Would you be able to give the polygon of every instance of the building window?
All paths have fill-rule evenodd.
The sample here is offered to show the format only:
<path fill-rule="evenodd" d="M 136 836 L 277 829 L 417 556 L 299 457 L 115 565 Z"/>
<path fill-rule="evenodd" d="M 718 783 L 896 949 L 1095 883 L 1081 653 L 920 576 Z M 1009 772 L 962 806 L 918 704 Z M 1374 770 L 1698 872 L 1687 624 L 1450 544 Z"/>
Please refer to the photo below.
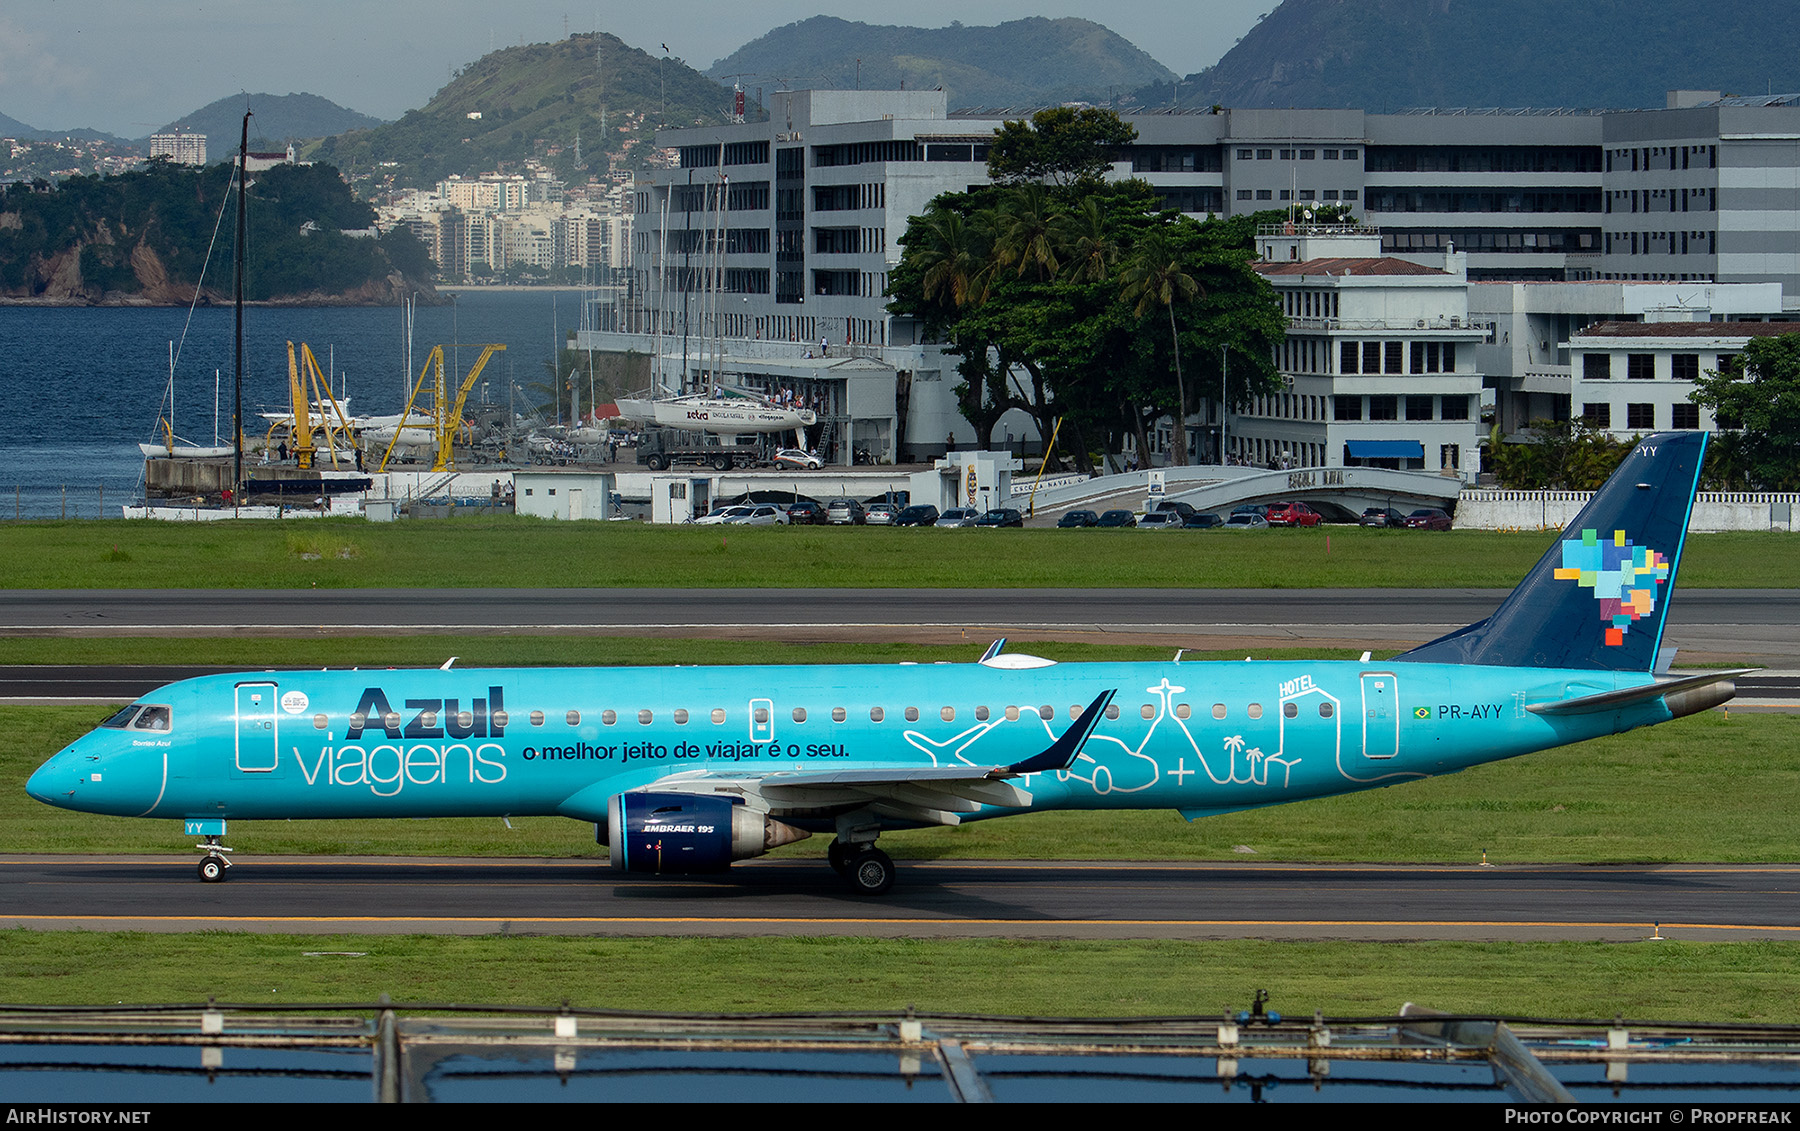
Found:
<path fill-rule="evenodd" d="M 1654 354 L 1628 354 L 1627 363 L 1627 377 L 1631 380 L 1650 380 L 1654 378 Z"/>
<path fill-rule="evenodd" d="M 1583 403 L 1582 418 L 1590 427 L 1602 429 L 1609 429 L 1611 425 L 1610 403 Z"/>
<path fill-rule="evenodd" d="M 1272 200 L 1272 190 L 1266 189 L 1256 190 L 1256 199 L 1263 201 Z"/>
<path fill-rule="evenodd" d="M 1698 379 L 1699 373 L 1699 359 L 1697 354 L 1673 354 L 1671 358 L 1672 366 L 1672 379 L 1680 381 L 1694 381 Z"/>
<path fill-rule="evenodd" d="M 1653 403 L 1628 403 L 1627 408 L 1627 428 L 1633 430 L 1654 430 L 1655 411 Z"/>
<path fill-rule="evenodd" d="M 1273 159 L 1273 150 L 1268 148 L 1259 148 L 1256 152 L 1257 159 L 1262 160 L 1268 160 Z"/>
<path fill-rule="evenodd" d="M 1313 160 L 1315 157 L 1315 151 L 1311 149 L 1301 149 L 1299 152 L 1299 160 Z"/>
<path fill-rule="evenodd" d="M 1690 403 L 1677 403 L 1672 406 L 1672 417 L 1671 426 L 1676 429 L 1694 430 L 1700 428 L 1699 411 L 1697 406 Z"/>
<path fill-rule="evenodd" d="M 1373 421 L 1390 421 L 1398 419 L 1398 398 L 1390 395 L 1369 396 L 1369 419 Z"/>
<path fill-rule="evenodd" d="M 1240 160 L 1250 160 L 1254 158 L 1254 153 L 1253 149 L 1247 148 L 1239 148 L 1237 151 L 1237 158 Z"/>
<path fill-rule="evenodd" d="M 1441 420 L 1469 420 L 1469 399 L 1464 396 L 1445 396 L 1441 398 L 1440 415 Z"/>
<path fill-rule="evenodd" d="M 1354 374 L 1358 372 L 1359 343 L 1343 340 L 1340 344 L 1340 357 L 1339 372 L 1343 374 Z"/>
<path fill-rule="evenodd" d="M 1362 417 L 1361 398 L 1357 396 L 1338 395 L 1333 397 L 1334 405 L 1334 419 L 1338 421 L 1360 421 Z"/>
<path fill-rule="evenodd" d="M 1610 380 L 1610 355 L 1602 353 L 1589 353 L 1583 355 L 1582 376 L 1584 380 Z"/>
<path fill-rule="evenodd" d="M 1428 421 L 1433 419 L 1433 397 L 1426 395 L 1410 395 L 1405 398 L 1406 419 L 1410 421 Z"/>
<path fill-rule="evenodd" d="M 1236 199 L 1247 201 L 1253 199 L 1253 191 L 1248 189 L 1240 189 L 1236 191 Z"/>
<path fill-rule="evenodd" d="M 1384 372 L 1391 374 L 1399 374 L 1404 373 L 1404 343 L 1399 341 L 1391 341 L 1386 343 Z"/>

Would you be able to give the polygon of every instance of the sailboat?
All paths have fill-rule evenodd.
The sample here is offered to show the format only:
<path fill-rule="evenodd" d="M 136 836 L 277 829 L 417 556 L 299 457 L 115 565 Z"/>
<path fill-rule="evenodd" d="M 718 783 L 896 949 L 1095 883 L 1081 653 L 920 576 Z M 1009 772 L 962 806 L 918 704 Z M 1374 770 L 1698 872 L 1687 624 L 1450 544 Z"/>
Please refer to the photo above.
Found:
<path fill-rule="evenodd" d="M 215 443 L 211 445 L 200 445 L 182 442 L 175 432 L 175 348 L 172 340 L 169 344 L 169 377 L 164 400 L 168 410 L 166 416 L 160 416 L 158 422 L 164 437 L 162 442 L 139 443 L 139 449 L 145 458 L 172 458 L 187 459 L 216 458 L 232 454 L 232 445 L 218 445 L 216 436 L 217 426 L 215 414 Z"/>

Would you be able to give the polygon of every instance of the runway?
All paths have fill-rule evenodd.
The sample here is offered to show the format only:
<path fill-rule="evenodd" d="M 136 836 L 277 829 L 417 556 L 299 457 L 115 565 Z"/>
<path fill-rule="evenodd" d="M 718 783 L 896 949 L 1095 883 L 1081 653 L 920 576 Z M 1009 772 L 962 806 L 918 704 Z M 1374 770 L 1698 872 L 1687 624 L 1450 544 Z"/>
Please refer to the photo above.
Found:
<path fill-rule="evenodd" d="M 1488 616 L 1506 594 L 1501 590 L 1262 589 L 790 589 L 672 590 L 668 589 L 209 590 L 174 590 L 0 591 L 0 635 L 65 636 L 372 635 L 461 633 L 647 635 L 808 641 L 826 639 L 951 640 L 994 634 L 1070 640 L 1137 639 L 1197 647 L 1320 646 L 1394 651 Z M 1667 641 L 1700 662 L 1800 669 L 1800 590 L 1683 590 L 1671 607 Z"/>
<path fill-rule="evenodd" d="M 184 858 L 9 856 L 0 861 L 0 928 L 168 931 L 231 930 L 270 933 L 397 933 L 586 935 L 981 937 L 1061 939 L 1648 940 L 1800 939 L 1800 866 L 1392 866 L 1336 864 L 901 861 L 898 881 L 886 898 L 855 899 L 820 861 L 754 861 L 719 877 L 620 876 L 599 861 L 419 860 L 328 858 L 242 858 L 225 884 L 201 885 Z"/>

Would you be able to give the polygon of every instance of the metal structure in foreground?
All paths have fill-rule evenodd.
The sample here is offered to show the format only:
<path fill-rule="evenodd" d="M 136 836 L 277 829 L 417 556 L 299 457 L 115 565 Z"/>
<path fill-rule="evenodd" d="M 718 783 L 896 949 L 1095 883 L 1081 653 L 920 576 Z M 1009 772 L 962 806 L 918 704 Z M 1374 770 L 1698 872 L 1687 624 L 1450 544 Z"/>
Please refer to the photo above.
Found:
<path fill-rule="evenodd" d="M 200 1101 L 434 1102 L 563 1100 L 1037 1102 L 1176 1100 L 1189 1102 L 1370 1101 L 1463 1101 L 1504 1103 L 1789 1102 L 1800 1063 L 1800 1026 L 1712 1025 L 1447 1016 L 1408 1006 L 1397 1017 L 1288 1019 L 1263 1011 L 1261 994 L 1253 1012 L 1218 1018 L 1026 1019 L 916 1014 L 673 1016 L 582 1010 L 377 1004 L 365 1006 L 6 1007 L 0 1010 L 0 1091 L 15 1103 L 145 1104 Z"/>

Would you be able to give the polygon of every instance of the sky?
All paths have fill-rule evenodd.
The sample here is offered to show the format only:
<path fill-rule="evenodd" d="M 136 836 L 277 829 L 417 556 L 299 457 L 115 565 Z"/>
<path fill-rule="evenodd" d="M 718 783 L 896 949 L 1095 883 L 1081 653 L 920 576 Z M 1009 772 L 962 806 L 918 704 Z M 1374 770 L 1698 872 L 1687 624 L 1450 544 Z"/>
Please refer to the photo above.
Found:
<path fill-rule="evenodd" d="M 954 0 L 913 0 L 903 5 L 862 0 L 760 0 L 733 4 L 715 0 L 658 0 L 652 3 L 509 0 L 29 0 L 0 7 L 0 112 L 35 128 L 58 131 L 86 127 L 137 138 L 211 102 L 238 93 L 313 93 L 354 110 L 390 120 L 425 104 L 457 68 L 498 47 L 557 40 L 567 32 L 603 30 L 653 54 L 669 53 L 700 70 L 778 27 L 821 14 L 868 23 L 940 28 L 955 20 L 983 26 L 1033 16 L 1086 18 L 1105 25 L 1180 75 L 1210 66 L 1280 0 Z"/>

